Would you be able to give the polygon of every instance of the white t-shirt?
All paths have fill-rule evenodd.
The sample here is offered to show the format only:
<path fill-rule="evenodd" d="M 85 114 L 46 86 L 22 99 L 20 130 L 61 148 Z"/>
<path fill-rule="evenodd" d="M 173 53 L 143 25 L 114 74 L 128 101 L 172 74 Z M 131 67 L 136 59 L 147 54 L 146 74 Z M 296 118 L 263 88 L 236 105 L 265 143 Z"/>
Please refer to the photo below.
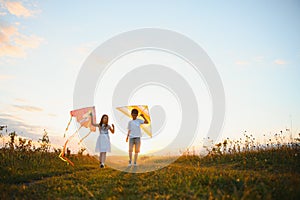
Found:
<path fill-rule="evenodd" d="M 129 137 L 131 138 L 140 137 L 142 136 L 141 133 L 140 125 L 144 123 L 144 120 L 138 119 L 134 120 L 129 121 L 128 126 L 128 130 L 130 130 L 130 134 Z"/>

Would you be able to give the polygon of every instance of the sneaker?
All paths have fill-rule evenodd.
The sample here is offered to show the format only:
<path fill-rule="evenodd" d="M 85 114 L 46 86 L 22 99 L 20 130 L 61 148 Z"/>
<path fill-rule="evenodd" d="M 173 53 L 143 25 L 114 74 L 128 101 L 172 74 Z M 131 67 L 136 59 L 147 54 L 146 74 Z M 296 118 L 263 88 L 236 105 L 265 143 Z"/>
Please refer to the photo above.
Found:
<path fill-rule="evenodd" d="M 134 163 L 134 167 L 138 166 L 138 165 L 135 161 Z"/>
<path fill-rule="evenodd" d="M 100 164 L 100 168 L 104 168 L 104 164 Z"/>
<path fill-rule="evenodd" d="M 128 167 L 131 167 L 132 165 L 131 161 L 129 161 Z"/>

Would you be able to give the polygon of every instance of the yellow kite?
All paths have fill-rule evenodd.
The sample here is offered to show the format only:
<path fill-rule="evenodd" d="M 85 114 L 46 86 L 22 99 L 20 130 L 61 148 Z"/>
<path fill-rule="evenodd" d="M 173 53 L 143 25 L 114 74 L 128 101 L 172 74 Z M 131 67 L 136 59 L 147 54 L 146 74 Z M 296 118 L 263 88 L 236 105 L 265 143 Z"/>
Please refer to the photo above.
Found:
<path fill-rule="evenodd" d="M 128 106 L 118 107 L 116 109 L 122 113 L 126 116 L 130 118 L 131 118 L 131 113 L 132 109 L 137 109 L 139 113 L 139 115 L 143 114 L 146 119 L 147 119 L 149 123 L 147 124 L 142 124 L 141 127 L 142 134 L 143 136 L 145 132 L 149 137 L 152 137 L 152 134 L 151 121 L 148 106 L 146 105 L 132 105 Z"/>

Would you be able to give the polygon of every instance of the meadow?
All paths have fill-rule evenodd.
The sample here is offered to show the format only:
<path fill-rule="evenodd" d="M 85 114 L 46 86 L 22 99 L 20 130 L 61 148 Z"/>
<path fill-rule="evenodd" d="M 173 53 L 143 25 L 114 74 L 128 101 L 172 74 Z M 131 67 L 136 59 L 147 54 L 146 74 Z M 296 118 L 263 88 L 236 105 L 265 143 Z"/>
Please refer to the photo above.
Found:
<path fill-rule="evenodd" d="M 0 199 L 300 199 L 300 151 L 299 142 L 288 145 L 283 145 L 260 149 L 227 153 L 220 153 L 219 149 L 215 149 L 208 156 L 202 157 L 190 155 L 182 156 L 173 163 L 166 167 L 155 171 L 144 173 L 130 173 L 107 167 L 100 170 L 98 161 L 94 156 L 78 155 L 71 155 L 70 159 L 74 161 L 75 167 L 67 165 L 58 158 L 57 153 L 26 151 L 19 151 L 8 149 L 0 149 Z"/>

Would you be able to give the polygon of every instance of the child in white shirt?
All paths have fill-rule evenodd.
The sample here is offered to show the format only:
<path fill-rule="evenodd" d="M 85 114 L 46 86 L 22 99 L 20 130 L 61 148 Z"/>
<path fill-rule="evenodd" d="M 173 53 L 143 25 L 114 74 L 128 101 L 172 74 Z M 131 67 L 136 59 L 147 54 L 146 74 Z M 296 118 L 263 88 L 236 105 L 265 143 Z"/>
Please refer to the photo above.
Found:
<path fill-rule="evenodd" d="M 141 134 L 140 124 L 148 124 L 148 122 L 146 118 L 145 118 L 143 114 L 139 115 L 145 120 L 137 119 L 138 114 L 138 110 L 137 109 L 133 109 L 131 112 L 132 119 L 128 124 L 128 132 L 126 140 L 127 143 L 129 138 L 129 166 L 133 165 L 132 164 L 132 158 L 133 146 L 135 150 L 134 161 L 134 166 L 137 166 L 137 162 L 138 154 L 140 151 L 141 139 L 140 139 L 142 135 Z"/>

